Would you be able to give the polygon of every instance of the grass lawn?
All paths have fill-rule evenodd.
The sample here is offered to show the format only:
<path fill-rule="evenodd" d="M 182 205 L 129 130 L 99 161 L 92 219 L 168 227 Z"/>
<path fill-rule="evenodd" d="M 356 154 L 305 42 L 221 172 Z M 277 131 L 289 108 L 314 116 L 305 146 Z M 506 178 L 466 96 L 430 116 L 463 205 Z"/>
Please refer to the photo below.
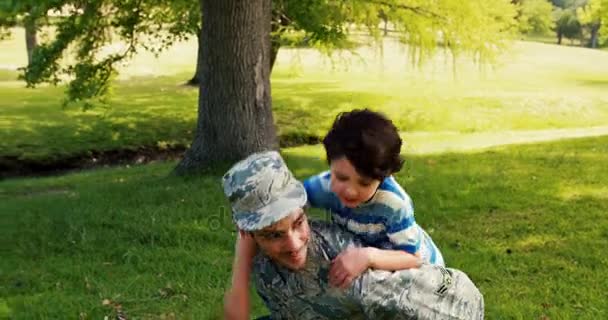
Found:
<path fill-rule="evenodd" d="M 272 77 L 273 110 L 279 133 L 284 136 L 323 135 L 338 112 L 366 106 L 387 113 L 401 129 L 405 141 L 406 169 L 397 177 L 415 201 L 418 221 L 430 232 L 450 265 L 466 271 L 486 295 L 487 319 L 607 319 L 605 289 L 608 285 L 608 259 L 603 252 L 608 244 L 608 169 L 608 51 L 518 41 L 492 66 L 476 66 L 466 59 L 458 59 L 455 73 L 441 52 L 417 69 L 408 63 L 407 49 L 387 40 L 382 54 L 377 49 L 361 47 L 354 54 L 340 53 L 330 60 L 309 49 L 281 49 Z M 219 174 L 187 179 L 167 176 L 176 163 L 94 170 L 57 177 L 0 180 L 0 241 L 4 250 L 0 262 L 0 319 L 64 318 L 102 319 L 123 310 L 130 318 L 171 319 L 207 319 L 220 317 L 222 295 L 229 278 L 234 240 L 233 226 L 219 184 Z M 26 63 L 22 30 L 16 30 L 14 37 L 0 46 L 0 160 L 50 162 L 95 151 L 152 147 L 185 146 L 191 142 L 197 114 L 197 90 L 182 85 L 193 72 L 196 53 L 195 41 L 180 43 L 157 59 L 143 52 L 122 70 L 108 107 L 82 111 L 76 105 L 62 110 L 63 87 L 43 87 L 33 90 L 23 88 L 14 69 Z M 326 168 L 320 145 L 284 149 L 289 165 L 301 179 Z M 253 313 L 263 315 L 266 309 L 256 300 Z M 562 137 L 594 137 L 538 143 Z"/>
<path fill-rule="evenodd" d="M 0 235 L 5 251 L 0 262 L 0 318 L 100 319 L 115 315 L 119 308 L 131 318 L 158 319 L 214 319 L 220 317 L 223 291 L 229 280 L 234 234 L 219 183 L 220 174 L 188 179 L 167 176 L 174 164 L 167 163 L 132 167 L 95 170 L 58 177 L 0 180 Z M 485 294 L 488 319 L 606 319 L 605 289 L 608 285 L 608 259 L 604 253 L 608 243 L 608 169 L 608 136 L 502 147 L 476 152 L 406 155 L 406 169 L 396 177 L 414 199 L 419 223 L 427 229 L 443 252 L 448 265 L 465 270 Z M 307 146 L 283 150 L 296 176 L 303 178 L 325 168 L 321 146 Z M 253 312 L 259 316 L 266 311 L 257 299 Z"/>
<path fill-rule="evenodd" d="M 438 54 L 422 67 L 414 68 L 408 62 L 407 49 L 387 39 L 382 56 L 377 49 L 362 47 L 353 54 L 339 53 L 331 60 L 310 49 L 281 49 L 272 78 L 273 109 L 279 133 L 284 136 L 312 135 L 323 136 L 338 112 L 368 106 L 387 113 L 406 135 L 433 134 L 440 135 L 494 133 L 544 129 L 582 129 L 608 125 L 608 52 L 588 49 L 534 43 L 518 42 L 498 60 L 497 65 L 479 68 L 466 59 L 458 60 L 455 75 L 444 54 Z M 191 141 L 195 127 L 198 90 L 181 86 L 192 74 L 196 53 L 194 41 L 180 43 L 157 59 L 143 52 L 122 70 L 120 80 L 116 83 L 109 107 L 82 112 L 78 107 L 62 108 L 63 88 L 43 87 L 33 90 L 23 88 L 23 83 L 15 81 L 16 73 L 13 69 L 24 64 L 25 54 L 21 31 L 17 29 L 12 39 L 2 43 L 3 49 L 0 56 L 0 158 L 22 161 L 49 162 L 94 151 L 148 147 L 187 146 Z"/>

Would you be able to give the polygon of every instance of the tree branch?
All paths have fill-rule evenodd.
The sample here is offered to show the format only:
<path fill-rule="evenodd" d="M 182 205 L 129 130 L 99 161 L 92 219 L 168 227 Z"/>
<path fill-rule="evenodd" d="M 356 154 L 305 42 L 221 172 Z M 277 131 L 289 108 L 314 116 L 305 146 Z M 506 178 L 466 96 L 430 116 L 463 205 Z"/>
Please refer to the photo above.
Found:
<path fill-rule="evenodd" d="M 445 17 L 442 16 L 434 12 L 425 9 L 421 7 L 408 6 L 408 5 L 403 4 L 391 3 L 387 1 L 381 0 L 367 0 L 367 2 L 379 5 L 411 11 L 417 14 L 436 18 L 441 20 L 445 20 Z"/>

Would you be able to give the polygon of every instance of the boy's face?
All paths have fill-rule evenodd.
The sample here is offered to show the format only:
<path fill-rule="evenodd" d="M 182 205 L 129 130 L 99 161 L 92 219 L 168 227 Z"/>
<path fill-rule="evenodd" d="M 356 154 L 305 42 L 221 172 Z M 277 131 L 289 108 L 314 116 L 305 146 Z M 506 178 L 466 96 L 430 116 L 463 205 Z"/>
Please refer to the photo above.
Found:
<path fill-rule="evenodd" d="M 343 205 L 350 208 L 354 208 L 367 201 L 373 196 L 381 181 L 379 180 L 359 175 L 355 168 L 352 164 L 345 156 L 331 161 L 330 167 L 331 173 L 331 178 L 330 182 L 331 186 L 331 191 L 336 194 Z"/>
<path fill-rule="evenodd" d="M 297 270 L 303 268 L 306 262 L 307 254 L 307 247 L 310 236 L 310 230 L 306 215 L 302 208 L 298 208 L 286 217 L 274 224 L 261 230 L 253 232 L 253 236 L 259 248 L 270 258 L 277 263 L 293 270 Z"/>

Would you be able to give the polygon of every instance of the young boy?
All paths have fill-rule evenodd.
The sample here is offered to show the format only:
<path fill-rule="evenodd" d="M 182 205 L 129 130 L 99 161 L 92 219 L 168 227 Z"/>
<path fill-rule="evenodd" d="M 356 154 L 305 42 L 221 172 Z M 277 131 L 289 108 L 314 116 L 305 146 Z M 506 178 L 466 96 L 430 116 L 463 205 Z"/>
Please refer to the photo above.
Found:
<path fill-rule="evenodd" d="M 352 111 L 339 115 L 323 141 L 330 170 L 307 179 L 304 183 L 310 206 L 327 210 L 331 213 L 333 222 L 358 235 L 367 247 L 346 250 L 334 260 L 334 265 L 330 274 L 330 283 L 340 287 L 348 286 L 352 280 L 368 268 L 387 270 L 400 270 L 416 267 L 416 257 L 420 257 L 425 263 L 444 265 L 442 255 L 430 237 L 415 221 L 412 200 L 391 175 L 402 169 L 403 161 L 400 156 L 402 141 L 394 124 L 382 114 L 365 109 Z"/>

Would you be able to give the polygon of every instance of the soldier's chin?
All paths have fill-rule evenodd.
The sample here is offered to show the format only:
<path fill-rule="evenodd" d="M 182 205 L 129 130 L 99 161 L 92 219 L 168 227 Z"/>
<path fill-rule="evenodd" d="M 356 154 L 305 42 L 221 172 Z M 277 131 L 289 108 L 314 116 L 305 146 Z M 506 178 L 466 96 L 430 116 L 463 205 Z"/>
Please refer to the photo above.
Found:
<path fill-rule="evenodd" d="M 301 269 L 305 266 L 307 257 L 307 250 L 303 250 L 298 256 L 294 257 L 289 256 L 284 258 L 282 262 L 284 262 L 282 264 L 286 267 L 292 270 L 297 270 Z"/>

